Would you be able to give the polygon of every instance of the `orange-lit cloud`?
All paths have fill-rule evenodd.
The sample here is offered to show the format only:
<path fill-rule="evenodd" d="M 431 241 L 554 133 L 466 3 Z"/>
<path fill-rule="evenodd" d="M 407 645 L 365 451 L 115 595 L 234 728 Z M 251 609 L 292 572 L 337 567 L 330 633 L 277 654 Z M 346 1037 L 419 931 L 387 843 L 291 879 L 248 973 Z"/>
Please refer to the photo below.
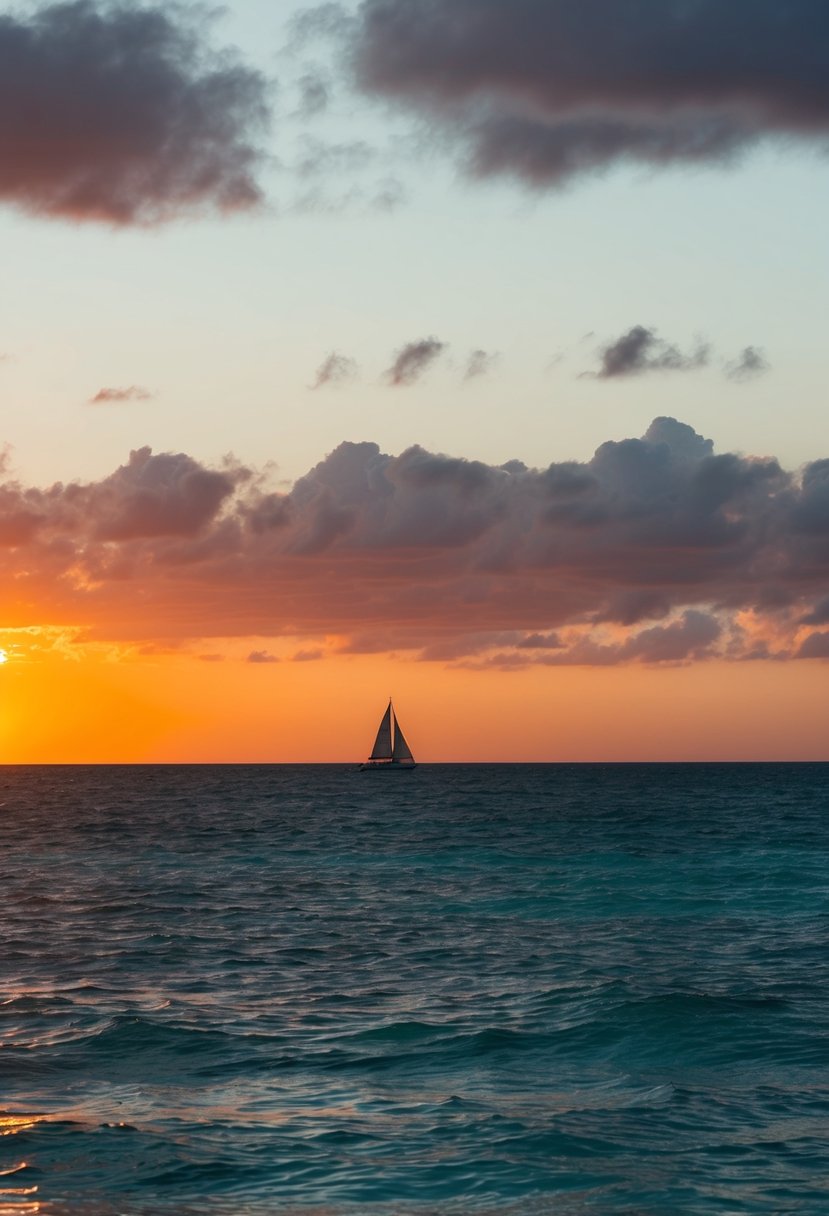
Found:
<path fill-rule="evenodd" d="M 500 468 L 411 448 L 398 457 L 385 456 L 373 443 L 343 444 L 283 494 L 232 460 L 211 470 L 185 454 L 134 452 L 128 462 L 102 481 L 29 488 L 8 478 L 0 483 L 0 564 L 6 589 L 3 624 L 21 627 L 37 622 L 76 628 L 85 639 L 176 646 L 213 637 L 287 639 L 286 647 L 248 647 L 249 662 L 316 658 L 323 653 L 402 653 L 429 660 L 496 668 L 684 664 L 703 660 L 826 657 L 829 592 L 829 460 L 814 461 L 799 474 L 784 471 L 774 459 L 714 454 L 712 443 L 671 418 L 660 418 L 642 439 L 604 443 L 588 463 L 564 462 L 536 471 L 514 461 Z"/>

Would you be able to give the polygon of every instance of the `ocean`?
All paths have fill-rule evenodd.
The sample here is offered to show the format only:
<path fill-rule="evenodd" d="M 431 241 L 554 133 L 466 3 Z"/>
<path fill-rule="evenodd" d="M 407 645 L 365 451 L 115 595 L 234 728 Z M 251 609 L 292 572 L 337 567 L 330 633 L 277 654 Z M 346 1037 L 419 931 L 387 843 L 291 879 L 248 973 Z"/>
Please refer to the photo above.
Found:
<path fill-rule="evenodd" d="M 211 1214 L 237 1216 L 471 1213 L 483 1216 L 688 1216 L 702 1214 L 827 1216 L 829 1201 L 829 764 L 424 765 L 409 773 L 359 773 L 346 766 L 0 767 L 0 1216 Z"/>

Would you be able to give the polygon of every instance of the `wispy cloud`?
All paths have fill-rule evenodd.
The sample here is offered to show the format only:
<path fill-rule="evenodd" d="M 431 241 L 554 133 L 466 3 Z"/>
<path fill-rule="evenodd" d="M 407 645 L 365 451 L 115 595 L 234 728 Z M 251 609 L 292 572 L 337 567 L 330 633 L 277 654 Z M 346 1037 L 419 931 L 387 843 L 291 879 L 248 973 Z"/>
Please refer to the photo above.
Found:
<path fill-rule="evenodd" d="M 417 382 L 446 349 L 446 344 L 433 337 L 429 337 L 406 344 L 397 351 L 393 361 L 386 374 L 388 381 L 395 386 L 408 386 Z"/>
<path fill-rule="evenodd" d="M 358 368 L 355 360 L 337 352 L 332 352 L 327 355 L 318 368 L 311 388 L 315 390 L 332 385 L 340 385 L 352 380 L 357 376 Z"/>
<path fill-rule="evenodd" d="M 691 371 L 706 365 L 709 359 L 710 349 L 706 343 L 699 343 L 691 353 L 683 353 L 674 345 L 659 338 L 655 330 L 637 325 L 602 349 L 600 369 L 596 374 L 600 380 L 641 374 L 653 371 Z"/>
<path fill-rule="evenodd" d="M 321 660 L 324 656 L 325 651 L 320 648 L 306 648 L 295 652 L 291 657 L 291 662 L 313 662 Z"/>
<path fill-rule="evenodd" d="M 319 72 L 307 72 L 298 79 L 297 86 L 300 96 L 298 112 L 299 116 L 306 120 L 320 115 L 325 112 L 328 107 L 330 98 L 330 84 Z"/>
<path fill-rule="evenodd" d="M 154 394 L 145 388 L 135 385 L 128 387 L 103 387 L 89 400 L 89 404 L 104 404 L 123 403 L 133 401 L 146 401 L 153 398 Z"/>
<path fill-rule="evenodd" d="M 499 357 L 497 353 L 489 352 L 482 349 L 476 349 L 469 354 L 464 374 L 464 380 L 468 381 L 480 378 L 492 371 L 498 361 Z"/>
<path fill-rule="evenodd" d="M 294 166 L 295 172 L 301 177 L 313 177 L 319 175 L 340 178 L 358 173 L 371 165 L 377 158 L 377 151 L 364 140 L 355 140 L 340 142 L 331 142 L 305 135 L 300 142 L 300 151 Z"/>
<path fill-rule="evenodd" d="M 763 375 L 770 370 L 770 365 L 761 349 L 754 346 L 746 346 L 737 358 L 726 364 L 726 374 L 729 379 L 740 382 L 750 380 Z"/>

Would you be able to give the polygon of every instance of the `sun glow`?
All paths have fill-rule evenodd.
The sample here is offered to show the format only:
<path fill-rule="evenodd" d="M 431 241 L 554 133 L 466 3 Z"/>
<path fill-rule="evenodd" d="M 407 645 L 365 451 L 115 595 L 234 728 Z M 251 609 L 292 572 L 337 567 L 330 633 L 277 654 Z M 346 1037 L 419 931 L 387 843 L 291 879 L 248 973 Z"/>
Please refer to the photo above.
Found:
<path fill-rule="evenodd" d="M 0 665 L 5 664 L 8 660 L 8 654 L 6 650 L 0 649 Z"/>

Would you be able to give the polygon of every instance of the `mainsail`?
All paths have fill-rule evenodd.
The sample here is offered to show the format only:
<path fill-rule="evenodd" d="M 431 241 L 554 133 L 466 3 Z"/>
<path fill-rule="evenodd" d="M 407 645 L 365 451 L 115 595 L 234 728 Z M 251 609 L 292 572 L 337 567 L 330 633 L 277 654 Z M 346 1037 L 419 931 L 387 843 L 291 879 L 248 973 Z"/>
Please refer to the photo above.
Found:
<path fill-rule="evenodd" d="M 388 760 L 393 758 L 391 731 L 392 708 L 390 703 L 382 719 L 369 760 Z"/>
<path fill-rule="evenodd" d="M 392 759 L 399 761 L 406 760 L 411 761 L 413 758 L 411 751 L 400 728 L 395 714 L 393 715 L 394 725 L 394 741 L 392 753 Z"/>

